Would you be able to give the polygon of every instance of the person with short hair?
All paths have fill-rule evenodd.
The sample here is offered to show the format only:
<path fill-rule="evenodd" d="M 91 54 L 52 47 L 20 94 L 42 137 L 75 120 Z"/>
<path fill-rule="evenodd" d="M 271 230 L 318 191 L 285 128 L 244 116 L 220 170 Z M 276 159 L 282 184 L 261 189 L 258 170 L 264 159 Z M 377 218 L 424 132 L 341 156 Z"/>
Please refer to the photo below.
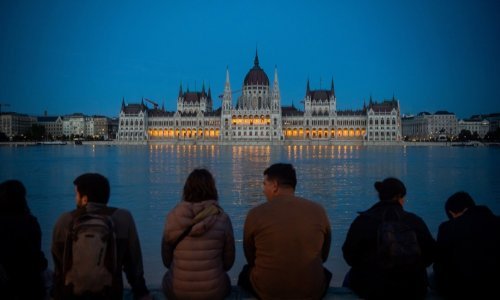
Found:
<path fill-rule="evenodd" d="M 295 191 L 297 183 L 296 172 L 291 164 L 280 163 L 272 165 L 264 171 L 263 193 L 267 201 L 249 211 L 244 226 L 243 248 L 247 262 L 239 276 L 238 284 L 258 298 L 267 299 L 319 299 L 324 296 L 328 288 L 332 275 L 323 265 L 329 254 L 331 239 L 331 232 L 330 223 L 324 208 L 315 202 L 296 196 Z"/>
<path fill-rule="evenodd" d="M 367 299 L 420 299 L 425 297 L 428 283 L 426 269 L 434 260 L 435 242 L 426 225 L 420 217 L 403 209 L 406 197 L 406 188 L 401 180 L 394 178 L 387 178 L 381 182 L 376 182 L 374 186 L 378 193 L 379 201 L 366 211 L 360 212 L 351 225 L 342 248 L 344 259 L 351 268 L 344 281 L 344 285 L 361 297 Z M 407 257 L 401 253 L 383 252 L 380 237 L 381 227 L 384 222 L 396 222 L 400 225 L 387 225 L 405 229 L 406 233 L 401 234 L 415 244 L 406 249 L 410 252 Z M 394 254 L 394 256 L 385 254 Z M 409 234 L 406 230 L 410 230 Z"/>
<path fill-rule="evenodd" d="M 45 288 L 45 284 L 42 273 L 47 269 L 47 261 L 41 247 L 41 240 L 42 234 L 37 218 L 32 215 L 28 206 L 26 199 L 26 190 L 22 182 L 17 180 L 8 180 L 0 183 L 0 235 L 2 238 L 0 249 L 0 299 L 44 299 L 46 293 Z"/>
<path fill-rule="evenodd" d="M 223 299 L 231 293 L 231 283 L 227 273 L 233 265 L 235 258 L 235 244 L 232 224 L 229 217 L 218 204 L 218 194 L 213 176 L 207 169 L 195 169 L 189 174 L 184 185 L 182 199 L 167 215 L 162 240 L 162 248 L 161 253 L 164 265 L 168 270 L 163 277 L 163 291 L 168 299 Z"/>
<path fill-rule="evenodd" d="M 123 299 L 123 289 L 122 270 L 125 274 L 135 299 L 146 299 L 150 298 L 149 292 L 145 284 L 140 243 L 134 220 L 130 212 L 124 209 L 109 207 L 108 203 L 110 194 L 110 187 L 108 179 L 99 173 L 87 173 L 79 176 L 74 180 L 76 209 L 70 212 L 63 213 L 56 222 L 53 232 L 52 247 L 52 253 L 54 264 L 54 284 L 52 295 L 55 299 Z M 116 260 L 117 266 L 115 272 L 112 276 L 112 286 L 102 294 L 86 293 L 82 295 L 77 295 L 71 285 L 66 285 L 65 271 L 69 267 L 64 265 L 68 238 L 76 219 L 84 214 L 109 215 L 112 221 L 116 240 Z"/>
<path fill-rule="evenodd" d="M 498 287 L 500 280 L 500 218 L 494 215 L 488 207 L 476 204 L 472 197 L 467 192 L 457 192 L 448 198 L 445 204 L 445 211 L 449 219 L 440 225 L 437 238 L 437 249 L 436 260 L 433 267 L 436 290 L 443 297 L 453 299 L 475 299 L 499 298 L 500 294 Z"/>

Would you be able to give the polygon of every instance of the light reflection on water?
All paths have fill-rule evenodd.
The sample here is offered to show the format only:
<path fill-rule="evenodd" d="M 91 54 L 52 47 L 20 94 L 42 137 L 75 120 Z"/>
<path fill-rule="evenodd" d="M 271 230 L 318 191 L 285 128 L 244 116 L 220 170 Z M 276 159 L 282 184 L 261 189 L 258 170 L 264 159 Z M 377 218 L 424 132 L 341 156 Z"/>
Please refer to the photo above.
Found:
<path fill-rule="evenodd" d="M 185 178 L 194 167 L 205 167 L 212 171 L 215 176 L 221 204 L 232 219 L 237 243 L 237 256 L 235 265 L 230 273 L 234 284 L 244 262 L 241 243 L 244 220 L 249 209 L 264 201 L 262 194 L 262 171 L 274 162 L 290 162 L 296 166 L 298 178 L 297 194 L 321 203 L 327 211 L 333 228 L 333 242 L 326 266 L 334 272 L 333 284 L 339 286 L 347 269 L 340 250 L 348 228 L 358 211 L 365 210 L 377 200 L 373 183 L 388 176 L 396 176 L 404 181 L 408 190 L 406 209 L 422 216 L 435 236 L 439 223 L 444 220 L 443 201 L 454 192 L 461 190 L 469 191 L 478 203 L 488 204 L 496 214 L 500 214 L 500 182 L 496 166 L 500 165 L 499 149 L 494 148 L 414 147 L 311 146 L 242 146 L 160 145 L 119 147 L 61 146 L 12 148 L 0 147 L 0 181 L 15 178 L 22 180 L 27 188 L 30 207 L 39 220 L 42 228 L 44 252 L 50 258 L 50 243 L 52 227 L 60 214 L 74 207 L 73 179 L 84 172 L 99 172 L 108 177 L 112 188 L 110 204 L 129 209 L 133 214 L 140 234 L 147 280 L 151 286 L 158 286 L 164 271 L 160 255 L 160 244 L 165 215 L 180 199 Z"/>

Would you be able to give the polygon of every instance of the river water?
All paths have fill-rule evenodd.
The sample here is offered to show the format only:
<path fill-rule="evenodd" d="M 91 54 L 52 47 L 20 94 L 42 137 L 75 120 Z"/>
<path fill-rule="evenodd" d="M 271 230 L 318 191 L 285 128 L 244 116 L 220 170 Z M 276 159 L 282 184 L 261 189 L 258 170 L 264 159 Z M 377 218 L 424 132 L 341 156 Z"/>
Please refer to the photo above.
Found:
<path fill-rule="evenodd" d="M 329 216 L 333 232 L 333 239 L 329 258 L 325 265 L 334 273 L 332 285 L 339 286 L 348 268 L 342 257 L 341 247 L 350 224 L 359 211 L 367 209 L 378 200 L 373 186 L 374 182 L 389 176 L 400 178 L 408 188 L 405 209 L 422 217 L 435 237 L 439 224 L 446 219 L 443 207 L 448 196 L 461 189 L 469 192 L 478 204 L 488 205 L 496 215 L 500 214 L 500 148 L 486 147 L 471 148 L 449 147 L 410 147 L 316 146 L 209 146 L 175 145 L 133 146 L 66 146 L 0 147 L 0 181 L 14 178 L 23 181 L 28 191 L 28 202 L 33 214 L 37 217 L 42 228 L 44 252 L 51 262 L 50 245 L 52 228 L 59 215 L 74 208 L 74 187 L 72 183 L 77 176 L 86 172 L 98 172 L 109 178 L 111 186 L 110 205 L 128 209 L 132 212 L 140 235 L 147 285 L 158 288 L 165 269 L 161 263 L 160 242 L 166 213 L 180 200 L 185 179 L 193 168 L 202 167 L 208 168 L 215 176 L 221 205 L 229 215 L 233 223 L 237 247 L 236 262 L 230 273 L 234 285 L 245 261 L 242 249 L 242 235 L 244 220 L 249 209 L 265 201 L 262 192 L 262 171 L 271 164 L 278 162 L 290 162 L 296 167 L 298 179 L 296 194 L 317 202 L 324 206 Z"/>

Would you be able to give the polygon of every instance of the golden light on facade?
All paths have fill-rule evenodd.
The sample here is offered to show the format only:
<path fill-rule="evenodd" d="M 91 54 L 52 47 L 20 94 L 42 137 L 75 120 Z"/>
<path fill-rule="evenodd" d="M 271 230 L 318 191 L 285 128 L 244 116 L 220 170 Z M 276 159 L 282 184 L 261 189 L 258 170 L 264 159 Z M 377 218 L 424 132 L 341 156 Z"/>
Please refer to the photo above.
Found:
<path fill-rule="evenodd" d="M 257 116 L 253 116 L 247 117 L 249 116 L 245 116 L 241 117 L 237 117 L 232 120 L 233 125 L 248 126 L 252 126 L 269 125 L 270 123 L 270 117 L 266 117 L 260 116 L 262 117 Z"/>

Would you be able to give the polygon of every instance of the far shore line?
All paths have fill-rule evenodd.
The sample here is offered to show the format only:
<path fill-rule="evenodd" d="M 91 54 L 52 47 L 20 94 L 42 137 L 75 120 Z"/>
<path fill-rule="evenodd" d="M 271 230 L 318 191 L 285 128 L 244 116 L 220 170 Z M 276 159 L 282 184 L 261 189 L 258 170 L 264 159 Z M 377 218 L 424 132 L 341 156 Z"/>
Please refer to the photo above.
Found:
<path fill-rule="evenodd" d="M 200 146 L 387 146 L 392 147 L 396 146 L 403 147 L 442 147 L 459 146 L 470 147 L 493 146 L 500 146 L 499 142 L 486 143 L 473 141 L 469 142 L 411 142 L 377 141 L 339 140 L 333 141 L 329 140 L 325 141 L 319 140 L 298 140 L 276 141 L 223 141 L 225 142 L 210 140 L 161 140 L 139 141 L 114 141 L 82 141 L 82 145 L 101 146 L 138 146 L 177 145 Z M 60 146 L 69 145 L 80 146 L 71 141 L 66 141 L 59 145 L 55 144 L 49 145 L 45 145 L 40 142 L 33 142 L 0 142 L 0 146 L 15 147 L 38 146 Z"/>

